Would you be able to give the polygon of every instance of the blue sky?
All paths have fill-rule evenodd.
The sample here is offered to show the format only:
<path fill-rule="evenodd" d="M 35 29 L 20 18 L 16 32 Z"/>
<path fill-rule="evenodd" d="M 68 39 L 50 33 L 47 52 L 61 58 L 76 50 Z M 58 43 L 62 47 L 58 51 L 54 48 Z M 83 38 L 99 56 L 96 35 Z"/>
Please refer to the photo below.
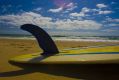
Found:
<path fill-rule="evenodd" d="M 43 28 L 51 34 L 64 35 L 72 35 L 85 36 L 83 35 L 89 36 L 87 35 L 96 36 L 119 36 L 119 0 L 16 0 L 0 0 L 0 34 L 26 34 L 28 33 L 21 30 L 20 29 L 20 25 L 28 23 L 31 23 L 39 26 Z"/>

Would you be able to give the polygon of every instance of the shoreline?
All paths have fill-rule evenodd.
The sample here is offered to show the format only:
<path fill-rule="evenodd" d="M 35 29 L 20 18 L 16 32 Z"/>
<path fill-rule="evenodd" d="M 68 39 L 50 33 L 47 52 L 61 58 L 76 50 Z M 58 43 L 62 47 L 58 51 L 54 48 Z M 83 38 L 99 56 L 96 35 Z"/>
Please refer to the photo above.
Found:
<path fill-rule="evenodd" d="M 54 38 L 52 39 L 55 41 L 74 41 L 79 42 L 77 41 L 90 42 L 119 42 L 119 40 L 111 40 L 97 39 L 72 39 L 66 38 L 68 39 L 64 38 L 60 39 L 56 38 L 58 39 Z M 26 40 L 35 40 L 37 39 L 33 38 L 19 37 L 15 38 L 17 37 L 0 37 L 0 39 L 13 39 Z"/>

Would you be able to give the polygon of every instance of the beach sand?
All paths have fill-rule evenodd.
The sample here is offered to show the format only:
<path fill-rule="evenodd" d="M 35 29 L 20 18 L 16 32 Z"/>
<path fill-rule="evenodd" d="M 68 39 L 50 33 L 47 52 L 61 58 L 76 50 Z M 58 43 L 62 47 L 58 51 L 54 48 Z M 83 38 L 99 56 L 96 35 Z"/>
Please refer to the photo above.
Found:
<path fill-rule="evenodd" d="M 59 75 L 50 74 L 39 72 L 25 71 L 27 72 L 23 71 L 22 70 L 22 69 L 16 66 L 14 66 L 8 63 L 8 60 L 13 57 L 24 54 L 28 54 L 33 53 L 42 52 L 42 51 L 37 44 L 37 41 L 36 40 L 32 40 L 18 39 L 0 39 L 0 80 L 81 80 L 79 79 L 84 80 L 86 79 L 82 79 L 82 76 L 80 79 L 78 78 L 71 77 Z M 92 46 L 102 45 L 109 44 L 119 44 L 119 42 L 96 42 L 80 41 L 56 41 L 56 44 L 60 50 L 67 48 L 83 47 Z M 91 80 L 92 78 L 88 79 L 85 80 Z M 89 77 L 88 74 L 87 77 Z"/>

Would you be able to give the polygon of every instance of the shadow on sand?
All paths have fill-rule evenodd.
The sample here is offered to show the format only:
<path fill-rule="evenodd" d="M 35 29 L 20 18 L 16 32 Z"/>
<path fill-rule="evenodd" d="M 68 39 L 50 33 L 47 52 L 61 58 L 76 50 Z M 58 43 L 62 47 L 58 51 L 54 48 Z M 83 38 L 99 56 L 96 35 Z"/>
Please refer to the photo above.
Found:
<path fill-rule="evenodd" d="M 59 64 L 55 64 L 57 65 L 50 64 L 46 65 L 42 64 L 38 65 L 40 64 L 21 64 L 9 62 L 12 64 L 19 66 L 23 68 L 22 70 L 7 72 L 0 73 L 0 77 L 10 77 L 14 76 L 23 75 L 31 73 L 38 72 L 49 74 L 60 76 L 62 76 L 74 78 L 78 79 L 91 80 L 119 80 L 119 64 L 93 64 L 92 65 L 88 64 L 83 65 L 79 64 L 81 65 L 73 64 L 66 64 L 68 65 L 62 64 L 63 65 Z"/>

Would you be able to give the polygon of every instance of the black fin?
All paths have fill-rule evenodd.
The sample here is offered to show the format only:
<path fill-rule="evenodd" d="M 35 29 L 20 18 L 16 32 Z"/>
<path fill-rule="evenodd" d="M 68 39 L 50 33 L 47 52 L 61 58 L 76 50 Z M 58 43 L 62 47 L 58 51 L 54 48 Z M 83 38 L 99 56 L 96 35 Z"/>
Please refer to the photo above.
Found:
<path fill-rule="evenodd" d="M 40 47 L 42 48 L 44 52 L 41 54 L 46 55 L 50 55 L 59 53 L 58 49 L 56 45 L 49 35 L 48 33 L 47 33 L 41 28 L 35 25 L 31 24 L 25 24 L 21 26 L 21 29 L 25 30 L 29 32 L 34 36 L 36 37 L 34 38 L 36 38 L 38 42 Z"/>

